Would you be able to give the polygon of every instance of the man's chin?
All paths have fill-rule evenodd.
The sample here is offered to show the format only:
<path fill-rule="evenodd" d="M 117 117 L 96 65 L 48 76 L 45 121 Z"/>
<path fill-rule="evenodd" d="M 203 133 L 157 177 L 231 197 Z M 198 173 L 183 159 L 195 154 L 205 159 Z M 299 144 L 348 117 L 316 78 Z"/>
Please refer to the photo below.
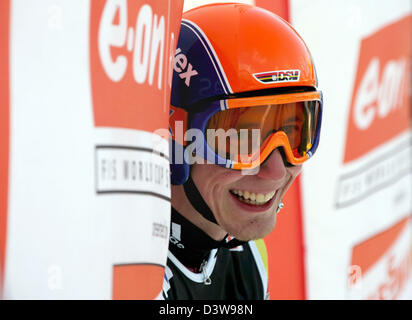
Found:
<path fill-rule="evenodd" d="M 233 232 L 228 231 L 228 233 L 238 240 L 243 241 L 247 241 L 261 239 L 265 237 L 271 233 L 274 229 L 276 224 L 276 217 L 272 217 L 271 221 L 265 221 L 253 222 L 246 226 L 240 229 L 236 230 L 232 230 Z M 227 228 L 230 229 L 232 228 Z"/>

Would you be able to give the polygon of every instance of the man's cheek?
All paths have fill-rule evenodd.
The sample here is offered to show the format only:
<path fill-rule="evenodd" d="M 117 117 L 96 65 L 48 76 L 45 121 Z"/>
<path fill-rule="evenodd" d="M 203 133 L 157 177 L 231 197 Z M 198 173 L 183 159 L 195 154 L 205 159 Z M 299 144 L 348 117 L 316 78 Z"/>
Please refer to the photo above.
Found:
<path fill-rule="evenodd" d="M 302 172 L 303 166 L 304 165 L 298 165 L 300 166 L 295 166 L 293 169 L 294 173 L 293 171 L 293 174 L 295 178 Z"/>

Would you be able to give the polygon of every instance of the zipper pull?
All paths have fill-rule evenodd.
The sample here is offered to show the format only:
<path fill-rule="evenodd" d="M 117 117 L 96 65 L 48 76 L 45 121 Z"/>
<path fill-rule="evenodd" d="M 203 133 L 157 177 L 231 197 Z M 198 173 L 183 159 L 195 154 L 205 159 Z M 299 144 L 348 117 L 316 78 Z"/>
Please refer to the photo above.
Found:
<path fill-rule="evenodd" d="M 210 285 L 212 282 L 209 276 L 207 275 L 206 268 L 207 261 L 205 260 L 204 260 L 201 265 L 200 267 L 200 271 L 204 274 L 203 275 L 204 280 L 203 281 L 204 285 Z"/>

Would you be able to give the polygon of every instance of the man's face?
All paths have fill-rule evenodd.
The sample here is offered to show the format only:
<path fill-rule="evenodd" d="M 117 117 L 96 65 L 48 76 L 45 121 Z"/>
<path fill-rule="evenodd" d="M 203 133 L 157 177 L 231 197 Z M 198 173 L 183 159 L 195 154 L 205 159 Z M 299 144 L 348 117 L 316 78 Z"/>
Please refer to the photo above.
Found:
<path fill-rule="evenodd" d="M 285 167 L 280 151 L 275 150 L 271 155 L 261 166 L 258 173 L 254 175 L 244 175 L 240 170 L 230 170 L 214 164 L 194 164 L 191 172 L 192 178 L 202 196 L 214 214 L 217 221 L 224 230 L 240 240 L 249 240 L 262 238 L 272 231 L 276 222 L 276 211 L 285 193 L 301 170 L 302 166 Z"/>

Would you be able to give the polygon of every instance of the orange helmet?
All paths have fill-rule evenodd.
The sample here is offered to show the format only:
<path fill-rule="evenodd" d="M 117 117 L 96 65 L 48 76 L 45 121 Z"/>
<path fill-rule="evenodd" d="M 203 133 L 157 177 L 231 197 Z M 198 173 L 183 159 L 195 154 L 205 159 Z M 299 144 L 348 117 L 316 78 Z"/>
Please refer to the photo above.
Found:
<path fill-rule="evenodd" d="M 196 154 L 204 158 L 231 169 L 240 169 L 253 167 L 262 163 L 275 148 L 283 148 L 288 163 L 299 164 L 307 160 L 316 150 L 319 139 L 322 104 L 322 94 L 317 89 L 317 78 L 311 55 L 305 43 L 295 30 L 284 20 L 271 12 L 254 6 L 236 3 L 212 4 L 196 8 L 184 13 L 175 57 L 171 96 L 170 129 L 172 137 L 172 152 L 171 167 L 173 184 L 185 183 L 189 175 L 189 164 L 185 161 L 177 163 L 175 158 L 188 160 L 177 153 L 186 151 L 187 142 L 175 132 L 176 121 L 181 120 L 185 129 L 199 129 L 205 136 L 208 129 L 238 129 L 245 128 L 245 123 L 253 122 L 252 128 L 261 130 L 257 150 L 251 150 L 250 142 L 247 150 L 248 161 L 242 161 L 245 155 L 240 152 L 228 152 L 229 145 L 217 147 L 210 141 L 205 141 L 201 152 Z"/>

